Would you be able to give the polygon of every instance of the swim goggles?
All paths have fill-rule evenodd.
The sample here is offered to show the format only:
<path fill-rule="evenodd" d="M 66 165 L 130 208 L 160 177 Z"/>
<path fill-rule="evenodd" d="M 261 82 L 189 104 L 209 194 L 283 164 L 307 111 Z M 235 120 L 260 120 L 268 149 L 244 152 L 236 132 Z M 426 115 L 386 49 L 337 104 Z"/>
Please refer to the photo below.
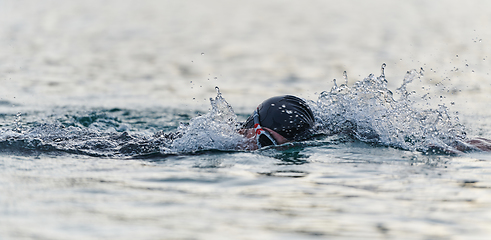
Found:
<path fill-rule="evenodd" d="M 260 126 L 259 121 L 259 116 L 257 112 L 257 110 L 255 110 L 253 114 L 254 126 L 254 128 L 256 135 L 257 144 L 259 148 L 268 146 L 273 145 L 277 146 L 277 144 L 276 140 L 272 137 L 268 131 L 266 131 Z"/>

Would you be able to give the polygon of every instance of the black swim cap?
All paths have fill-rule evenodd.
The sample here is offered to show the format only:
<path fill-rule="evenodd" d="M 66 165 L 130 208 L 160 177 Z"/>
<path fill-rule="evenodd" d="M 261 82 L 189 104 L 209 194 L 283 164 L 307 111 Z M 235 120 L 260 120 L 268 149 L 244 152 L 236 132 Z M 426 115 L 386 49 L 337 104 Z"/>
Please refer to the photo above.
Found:
<path fill-rule="evenodd" d="M 273 130 L 289 140 L 302 140 L 308 138 L 311 134 L 311 130 L 314 125 L 314 117 L 312 111 L 305 101 L 295 96 L 289 95 L 279 96 L 270 98 L 266 100 L 258 106 L 258 112 L 260 124 L 261 126 Z M 253 128 L 254 122 L 252 115 L 244 122 L 244 128 Z"/>

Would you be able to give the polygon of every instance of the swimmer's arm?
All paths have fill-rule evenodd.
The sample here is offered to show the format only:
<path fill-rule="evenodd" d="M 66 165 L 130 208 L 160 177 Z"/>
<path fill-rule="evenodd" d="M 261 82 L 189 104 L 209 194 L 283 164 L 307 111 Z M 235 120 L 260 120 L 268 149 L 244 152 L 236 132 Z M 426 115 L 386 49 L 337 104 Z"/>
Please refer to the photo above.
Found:
<path fill-rule="evenodd" d="M 474 151 L 491 151 L 491 140 L 483 138 L 473 138 L 475 139 L 461 140 L 457 141 L 453 143 L 451 147 L 448 148 L 450 149 L 439 149 L 442 150 L 447 153 L 454 154 L 460 154 L 465 152 Z"/>
<path fill-rule="evenodd" d="M 465 142 L 467 143 L 479 149 L 479 150 L 486 151 L 491 151 L 491 140 L 483 138 L 479 138 L 479 137 L 474 139 L 468 140 Z"/>

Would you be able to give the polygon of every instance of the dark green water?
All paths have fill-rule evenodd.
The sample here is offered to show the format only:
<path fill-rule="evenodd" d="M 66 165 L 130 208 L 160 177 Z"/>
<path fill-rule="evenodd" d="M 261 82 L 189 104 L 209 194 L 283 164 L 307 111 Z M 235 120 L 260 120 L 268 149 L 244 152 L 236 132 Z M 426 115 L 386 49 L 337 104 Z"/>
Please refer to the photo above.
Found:
<path fill-rule="evenodd" d="M 456 144 L 474 137 L 491 138 L 491 77 L 491 33 L 491 6 L 488 0 L 394 1 L 387 0 L 357 1 L 318 0 L 302 1 L 270 0 L 229 1 L 93 0 L 0 0 L 0 239 L 335 239 L 488 239 L 491 234 L 491 153 L 478 151 L 454 152 Z M 271 96 L 291 94 L 307 99 L 316 116 L 315 137 L 307 141 L 253 151 L 238 151 L 236 145 L 245 139 L 237 133 L 237 124 L 245 119 L 261 101 Z"/>
<path fill-rule="evenodd" d="M 302 239 L 331 237 L 348 238 L 388 238 L 401 235 L 411 238 L 441 238 L 480 237 L 486 235 L 491 201 L 490 153 L 475 151 L 450 155 L 440 148 L 424 147 L 425 140 L 416 138 L 428 119 L 436 120 L 428 126 L 440 125 L 446 129 L 444 137 L 426 131 L 424 138 L 434 144 L 454 138 L 455 122 L 447 121 L 441 125 L 441 109 L 425 110 L 407 108 L 406 99 L 397 100 L 379 97 L 381 84 L 375 90 L 337 89 L 321 94 L 319 100 L 310 102 L 320 124 L 317 137 L 307 141 L 254 151 L 238 151 L 234 147 L 241 138 L 234 130 L 236 122 L 247 118 L 247 113 L 235 115 L 219 93 L 212 103 L 209 112 L 166 108 L 129 109 L 119 108 L 80 109 L 67 107 L 20 113 L 6 113 L 2 115 L 0 166 L 1 206 L 0 230 L 5 238 L 60 239 L 71 236 L 82 239 L 117 238 L 129 239 L 140 238 L 155 239 L 222 238 L 229 234 L 246 237 L 253 231 L 255 239 Z M 397 118 L 379 128 L 380 118 L 390 121 L 380 106 L 388 106 L 385 111 L 392 111 L 407 123 L 424 125 L 402 129 Z M 369 120 L 372 128 L 381 136 L 375 142 L 360 135 L 365 129 L 356 126 Z M 482 134 L 486 135 L 491 130 L 475 118 Z M 357 113 L 347 112 L 343 115 L 334 110 L 346 107 Z M 364 81 L 376 85 L 381 78 L 369 78 Z M 169 140 L 169 134 L 180 133 L 180 138 Z M 349 126 L 343 125 L 347 119 L 352 122 Z M 329 109 L 324 103 L 329 99 Z"/>

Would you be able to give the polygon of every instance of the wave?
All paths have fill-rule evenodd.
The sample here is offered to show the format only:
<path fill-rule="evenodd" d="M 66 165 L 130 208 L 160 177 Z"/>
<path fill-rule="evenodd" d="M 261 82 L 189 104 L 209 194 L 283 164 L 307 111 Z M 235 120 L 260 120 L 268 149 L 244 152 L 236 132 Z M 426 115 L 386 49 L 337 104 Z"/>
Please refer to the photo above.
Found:
<path fill-rule="evenodd" d="M 382 74 L 378 77 L 371 74 L 366 78 L 354 84 L 351 88 L 347 86 L 347 78 L 344 72 L 346 83 L 339 86 L 335 83 L 334 87 L 328 92 L 324 92 L 320 94 L 317 102 L 310 102 L 315 113 L 318 132 L 330 135 L 345 132 L 350 133 L 359 140 L 413 151 L 416 150 L 425 152 L 431 149 L 439 149 L 453 151 L 454 144 L 462 144 L 466 138 L 465 127 L 459 123 L 459 117 L 450 115 L 448 107 L 440 103 L 437 108 L 429 109 L 419 109 L 414 106 L 417 98 L 421 97 L 423 102 L 426 96 L 418 96 L 413 92 L 408 92 L 407 86 L 415 80 L 423 77 L 423 68 L 419 71 L 415 70 L 408 71 L 404 78 L 401 86 L 395 90 L 401 98 L 395 100 L 393 94 L 387 87 L 387 81 L 384 73 L 385 63 L 382 67 Z"/>
<path fill-rule="evenodd" d="M 173 128 L 164 125 L 163 129 L 152 134 L 147 131 L 131 131 L 131 126 L 137 122 L 125 119 L 127 123 L 108 113 L 125 112 L 120 109 L 112 109 L 108 111 L 85 114 L 77 114 L 67 117 L 52 116 L 49 123 L 38 121 L 23 127 L 18 114 L 11 126 L 0 128 L 0 148 L 3 152 L 26 153 L 26 154 L 43 152 L 80 154 L 101 157 L 130 157 L 161 156 L 180 154 L 189 154 L 211 150 L 226 151 L 236 151 L 238 145 L 245 143 L 246 139 L 237 132 L 241 125 L 232 107 L 227 102 L 217 87 L 217 96 L 210 99 L 211 108 L 207 113 L 193 118 L 188 116 L 172 131 L 166 131 Z M 344 73 L 345 83 L 338 86 L 335 80 L 332 90 L 322 92 L 316 101 L 310 99 L 308 103 L 314 113 L 316 123 L 314 133 L 318 136 L 344 134 L 360 141 L 384 146 L 400 148 L 405 150 L 426 152 L 438 149 L 444 152 L 453 152 L 455 144 L 462 144 L 466 137 L 465 128 L 459 121 L 458 116 L 452 116 L 445 104 L 440 104 L 436 108 L 422 109 L 415 107 L 416 98 L 425 98 L 412 92 L 408 92 L 407 87 L 413 80 L 423 77 L 423 70 L 412 70 L 407 72 L 402 84 L 396 91 L 400 97 L 396 100 L 392 92 L 388 89 L 383 64 L 381 75 L 377 77 L 372 74 L 348 87 L 346 73 Z M 155 120 L 158 113 L 152 112 L 149 117 Z M 160 126 L 153 124 L 151 130 Z M 125 115 L 132 115 L 126 111 Z M 166 121 L 172 121 L 166 117 Z"/>

